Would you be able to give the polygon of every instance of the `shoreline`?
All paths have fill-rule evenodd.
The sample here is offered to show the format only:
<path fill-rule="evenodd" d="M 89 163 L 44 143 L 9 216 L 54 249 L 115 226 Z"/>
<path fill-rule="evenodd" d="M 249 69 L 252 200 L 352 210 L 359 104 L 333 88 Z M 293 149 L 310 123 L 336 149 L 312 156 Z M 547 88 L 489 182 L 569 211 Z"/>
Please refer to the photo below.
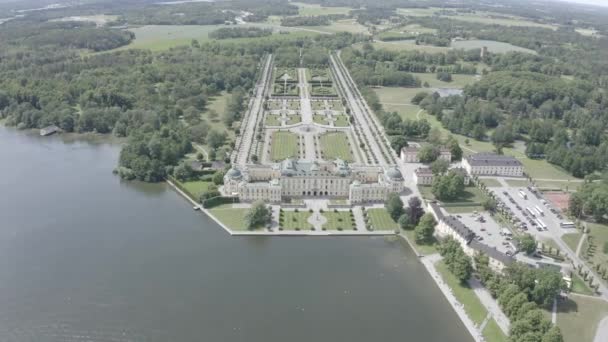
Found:
<path fill-rule="evenodd" d="M 391 234 L 403 239 L 414 252 L 428 273 L 444 296 L 467 330 L 475 342 L 484 342 L 482 332 L 478 330 L 476 326 L 464 311 L 464 307 L 455 297 L 451 292 L 452 291 L 446 283 L 441 279 L 441 275 L 437 272 L 433 263 L 441 259 L 437 253 L 430 256 L 426 256 L 420 253 L 411 241 L 403 233 L 395 234 Z M 186 199 L 189 203 L 198 208 L 232 236 L 387 236 L 381 232 L 362 232 L 366 234 L 360 234 L 344 233 L 340 234 L 328 232 L 318 232 L 315 234 L 308 234 L 300 232 L 282 232 L 278 233 L 272 232 L 234 232 L 213 215 L 210 211 L 204 208 L 185 193 L 169 180 L 165 182 L 179 194 Z M 433 255 L 437 260 L 433 261 Z"/>

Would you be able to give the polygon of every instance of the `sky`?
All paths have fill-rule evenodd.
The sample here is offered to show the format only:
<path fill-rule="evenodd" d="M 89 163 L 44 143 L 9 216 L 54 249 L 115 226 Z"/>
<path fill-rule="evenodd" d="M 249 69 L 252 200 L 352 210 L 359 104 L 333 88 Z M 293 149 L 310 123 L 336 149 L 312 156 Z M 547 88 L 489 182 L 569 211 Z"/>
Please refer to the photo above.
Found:
<path fill-rule="evenodd" d="M 566 2 L 575 3 L 584 4 L 601 6 L 608 7 L 608 0 L 555 0 L 553 1 Z"/>

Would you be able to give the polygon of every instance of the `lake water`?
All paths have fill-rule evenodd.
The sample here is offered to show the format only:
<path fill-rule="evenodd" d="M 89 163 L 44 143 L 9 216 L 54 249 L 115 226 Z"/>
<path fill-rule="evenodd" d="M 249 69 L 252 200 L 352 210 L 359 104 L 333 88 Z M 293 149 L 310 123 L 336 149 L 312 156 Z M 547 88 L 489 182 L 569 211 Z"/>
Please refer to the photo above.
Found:
<path fill-rule="evenodd" d="M 378 341 L 382 340 L 423 341 L 470 341 L 471 337 L 413 253 L 399 242 L 376 238 L 301 238 L 231 237 L 201 213 L 193 211 L 190 205 L 167 186 L 123 182 L 111 173 L 118 157 L 119 145 L 86 141 L 67 141 L 61 136 L 42 138 L 35 134 L 0 128 L 0 338 L 4 342 L 103 342 L 298 341 Z"/>

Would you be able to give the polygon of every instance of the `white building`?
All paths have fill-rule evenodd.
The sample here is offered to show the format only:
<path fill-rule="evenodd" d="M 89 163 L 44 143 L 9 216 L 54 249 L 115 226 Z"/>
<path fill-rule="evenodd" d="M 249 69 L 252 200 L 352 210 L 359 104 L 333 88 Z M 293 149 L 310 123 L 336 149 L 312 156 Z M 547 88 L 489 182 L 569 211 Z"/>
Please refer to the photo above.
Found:
<path fill-rule="evenodd" d="M 420 146 L 406 146 L 401 149 L 400 154 L 400 159 L 405 163 L 420 163 L 419 155 L 419 151 L 421 150 Z M 440 147 L 438 150 L 439 154 L 437 159 L 446 161 L 451 162 L 452 155 L 450 149 L 445 147 Z"/>
<path fill-rule="evenodd" d="M 413 179 L 415 184 L 420 185 L 432 185 L 433 181 L 433 174 L 431 169 L 429 168 L 419 168 L 417 169 L 416 169 L 413 175 Z"/>
<path fill-rule="evenodd" d="M 246 202 L 261 200 L 277 203 L 286 198 L 319 197 L 338 198 L 348 198 L 352 204 L 359 203 L 384 201 L 390 192 L 401 193 L 404 189 L 404 180 L 402 174 L 396 167 L 385 168 L 368 166 L 356 166 L 352 167 L 344 161 L 338 160 L 331 162 L 321 162 L 297 161 L 288 159 L 278 164 L 270 165 L 249 165 L 242 171 L 236 168 L 231 169 L 225 174 L 223 191 L 227 195 L 238 196 L 241 201 Z"/>
<path fill-rule="evenodd" d="M 515 158 L 511 156 L 500 155 L 492 153 L 476 153 L 478 154 L 471 155 L 465 158 L 462 163 L 464 167 L 470 175 L 489 175 L 508 176 L 519 177 L 523 176 L 524 169 L 523 168 L 523 164 Z"/>
<path fill-rule="evenodd" d="M 486 255 L 489 260 L 489 267 L 497 272 L 502 272 L 502 270 L 516 260 L 512 257 L 507 255 L 475 239 L 475 233 L 454 216 L 448 216 L 444 215 L 440 207 L 436 203 L 430 202 L 427 209 L 433 214 L 437 222 L 435 229 L 435 234 L 440 238 L 444 238 L 451 237 L 458 241 L 466 254 L 472 257 L 479 253 Z"/>

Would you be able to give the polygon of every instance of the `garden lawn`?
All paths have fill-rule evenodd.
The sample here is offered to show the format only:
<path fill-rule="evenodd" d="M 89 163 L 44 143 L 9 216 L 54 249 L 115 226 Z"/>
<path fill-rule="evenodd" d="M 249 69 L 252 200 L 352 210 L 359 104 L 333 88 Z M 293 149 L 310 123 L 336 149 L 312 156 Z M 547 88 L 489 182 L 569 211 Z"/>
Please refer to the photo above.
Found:
<path fill-rule="evenodd" d="M 353 230 L 355 227 L 352 217 L 351 213 L 348 211 L 336 211 L 338 212 L 331 211 L 327 211 L 321 214 L 328 220 L 323 226 L 326 230 L 339 230 L 340 227 L 342 231 L 343 230 Z"/>
<path fill-rule="evenodd" d="M 437 79 L 437 73 L 413 73 L 413 75 L 417 77 L 421 80 L 423 85 L 425 81 L 429 83 L 430 87 L 435 88 L 464 88 L 464 86 L 474 83 L 476 79 L 475 75 L 456 74 L 452 74 L 452 82 L 447 82 L 441 81 Z M 425 88 L 416 88 L 422 90 Z"/>
<path fill-rule="evenodd" d="M 245 217 L 249 209 L 243 208 L 232 208 L 232 205 L 228 204 L 227 205 L 223 205 L 209 209 L 212 215 L 229 228 L 233 230 L 240 231 L 246 231 L 248 230 L 246 226 Z"/>
<path fill-rule="evenodd" d="M 482 333 L 484 337 L 487 342 L 507 342 L 507 337 L 502 331 L 496 322 L 492 317 L 486 325 Z"/>
<path fill-rule="evenodd" d="M 298 136 L 292 133 L 288 132 L 276 132 L 272 134 L 271 157 L 273 161 L 280 161 L 289 158 L 296 158 L 298 155 Z"/>
<path fill-rule="evenodd" d="M 301 122 L 302 120 L 300 115 L 288 115 L 287 118 L 288 119 L 286 124 L 289 125 L 291 125 L 296 124 Z"/>
<path fill-rule="evenodd" d="M 266 125 L 269 126 L 281 126 L 282 124 L 281 120 L 279 119 L 282 118 L 278 115 L 267 115 L 266 118 Z"/>
<path fill-rule="evenodd" d="M 608 304 L 604 300 L 581 296 L 573 294 L 566 300 L 558 303 L 557 325 L 560 327 L 563 335 L 564 341 L 584 341 L 589 342 L 593 341 L 599 321 L 608 314 Z"/>
<path fill-rule="evenodd" d="M 422 254 L 425 255 L 433 254 L 438 252 L 436 248 L 437 244 L 437 241 L 435 240 L 430 244 L 424 244 L 426 245 L 418 244 L 415 240 L 415 232 L 412 228 L 412 230 L 402 230 L 402 232 L 407 238 L 414 246 L 417 251 Z"/>
<path fill-rule="evenodd" d="M 395 230 L 399 228 L 399 226 L 392 218 L 388 212 L 385 208 L 375 208 L 371 209 L 367 209 L 366 211 L 372 227 L 375 231 L 382 230 Z"/>
<path fill-rule="evenodd" d="M 313 121 L 316 123 L 323 125 L 328 125 L 327 118 L 325 115 L 313 115 Z"/>
<path fill-rule="evenodd" d="M 465 311 L 469 317 L 475 324 L 481 324 L 487 315 L 487 311 L 480 301 L 478 297 L 470 287 L 461 284 L 456 278 L 447 268 L 447 267 L 443 261 L 440 261 L 435 264 L 436 269 L 441 275 L 446 284 L 451 288 L 454 295 L 457 299 L 464 307 Z"/>
<path fill-rule="evenodd" d="M 348 138 L 345 133 L 341 132 L 335 132 L 333 133 L 326 133 L 320 137 L 321 151 L 324 159 L 329 160 L 333 160 L 338 158 L 350 162 L 354 160 L 354 158 L 350 148 Z"/>
<path fill-rule="evenodd" d="M 198 201 L 202 193 L 207 191 L 209 187 L 209 186 L 213 184 L 212 182 L 198 181 L 189 181 L 185 182 L 180 182 L 181 185 L 190 193 L 195 196 L 195 200 Z"/>
<path fill-rule="evenodd" d="M 282 211 L 282 220 L 281 227 L 285 230 L 311 230 L 313 227 L 308 221 L 311 215 L 309 212 L 303 211 L 298 212 L 292 211 Z"/>
<path fill-rule="evenodd" d="M 486 195 L 478 188 L 474 186 L 466 186 L 463 195 L 456 199 L 449 201 L 441 201 L 446 210 L 451 213 L 456 213 L 471 212 L 475 210 L 480 210 L 482 202 L 486 199 Z M 432 186 L 418 186 L 419 189 L 423 197 L 430 200 L 434 200 L 436 198 L 432 193 Z"/>
<path fill-rule="evenodd" d="M 316 4 L 308 4 L 304 3 L 292 2 L 291 4 L 298 6 L 299 10 L 299 16 L 317 16 L 321 15 L 342 14 L 347 14 L 353 9 L 348 7 L 324 7 L 320 5 Z"/>
<path fill-rule="evenodd" d="M 345 127 L 349 126 L 349 124 L 348 117 L 345 115 L 337 115 L 333 117 L 335 118 L 334 125 L 336 127 Z"/>

